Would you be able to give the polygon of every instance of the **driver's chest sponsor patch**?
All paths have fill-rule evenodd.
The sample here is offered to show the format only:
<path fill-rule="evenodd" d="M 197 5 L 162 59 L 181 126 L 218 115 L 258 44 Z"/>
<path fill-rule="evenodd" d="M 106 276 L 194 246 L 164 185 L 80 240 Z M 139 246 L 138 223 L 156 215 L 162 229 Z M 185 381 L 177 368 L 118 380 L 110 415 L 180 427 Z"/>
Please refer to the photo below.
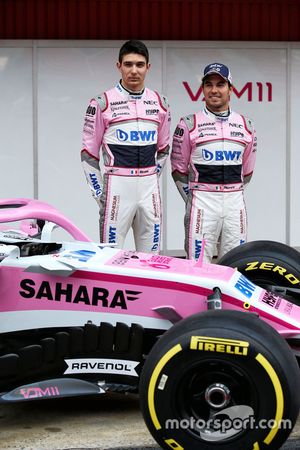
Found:
<path fill-rule="evenodd" d="M 248 354 L 249 344 L 247 341 L 243 341 L 227 339 L 213 337 L 199 336 L 191 336 L 190 343 L 190 349 L 193 350 L 231 354 L 241 356 L 245 356 Z"/>
<path fill-rule="evenodd" d="M 138 366 L 139 362 L 135 361 L 115 359 L 87 358 L 83 359 L 66 359 L 65 361 L 68 366 L 64 374 L 94 373 L 103 373 L 123 375 L 139 377 L 135 369 Z"/>

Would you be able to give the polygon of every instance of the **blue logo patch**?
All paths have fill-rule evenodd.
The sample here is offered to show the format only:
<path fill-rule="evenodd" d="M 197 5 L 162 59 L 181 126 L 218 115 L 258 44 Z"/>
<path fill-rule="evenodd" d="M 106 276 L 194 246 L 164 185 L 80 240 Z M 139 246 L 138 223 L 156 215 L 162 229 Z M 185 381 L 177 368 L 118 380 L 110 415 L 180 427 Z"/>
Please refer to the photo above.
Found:
<path fill-rule="evenodd" d="M 210 151 L 206 149 L 202 149 L 202 154 L 203 160 L 208 161 L 213 161 L 211 160 L 220 161 L 237 161 L 240 159 L 242 151 L 232 151 L 230 150 L 226 151 L 221 150 L 213 152 Z"/>
<path fill-rule="evenodd" d="M 238 280 L 235 286 L 240 292 L 248 298 L 251 298 L 254 291 L 255 291 L 256 285 L 254 284 L 250 281 L 243 275 L 241 275 Z"/>
<path fill-rule="evenodd" d="M 90 250 L 86 250 L 82 249 L 83 250 L 79 250 L 71 251 L 69 254 L 63 255 L 65 257 L 77 259 L 78 261 L 85 262 L 87 261 L 97 253 L 95 252 Z"/>
<path fill-rule="evenodd" d="M 202 246 L 202 242 L 203 241 L 195 239 L 195 259 L 198 259 L 201 253 Z"/>
<path fill-rule="evenodd" d="M 109 243 L 116 243 L 116 227 L 110 226 L 109 229 Z"/>
<path fill-rule="evenodd" d="M 133 142 L 153 142 L 155 139 L 156 131 L 154 130 L 133 130 L 129 132 L 127 132 L 121 129 L 117 129 L 116 132 L 117 139 L 122 142 L 128 141 Z"/>
<path fill-rule="evenodd" d="M 152 250 L 156 250 L 158 249 L 160 234 L 160 225 L 158 224 L 154 224 L 153 237 L 153 245 L 151 249 Z"/>
<path fill-rule="evenodd" d="M 102 194 L 102 190 L 97 179 L 97 177 L 95 173 L 90 173 L 89 176 L 92 183 L 94 189 L 97 196 L 100 196 Z"/>

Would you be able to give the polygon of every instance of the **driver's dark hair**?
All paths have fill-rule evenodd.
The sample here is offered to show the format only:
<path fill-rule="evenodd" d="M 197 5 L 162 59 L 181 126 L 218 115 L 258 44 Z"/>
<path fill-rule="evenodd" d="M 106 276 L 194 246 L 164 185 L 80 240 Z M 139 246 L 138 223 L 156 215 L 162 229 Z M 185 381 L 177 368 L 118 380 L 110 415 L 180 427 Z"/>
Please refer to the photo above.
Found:
<path fill-rule="evenodd" d="M 120 49 L 119 54 L 119 63 L 122 63 L 123 57 L 128 54 L 132 53 L 139 54 L 145 57 L 147 65 L 149 61 L 149 52 L 146 46 L 142 41 L 136 40 L 129 40 L 124 43 Z"/>

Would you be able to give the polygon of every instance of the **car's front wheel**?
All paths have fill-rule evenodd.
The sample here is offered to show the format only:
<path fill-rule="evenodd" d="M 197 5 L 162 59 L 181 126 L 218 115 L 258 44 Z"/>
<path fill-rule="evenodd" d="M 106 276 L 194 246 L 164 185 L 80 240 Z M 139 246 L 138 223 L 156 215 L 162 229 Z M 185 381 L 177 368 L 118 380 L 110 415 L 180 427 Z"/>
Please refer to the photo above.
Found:
<path fill-rule="evenodd" d="M 260 286 L 270 290 L 270 286 L 276 286 L 295 290 L 299 290 L 299 298 L 300 296 L 300 253 L 296 250 L 284 244 L 272 241 L 260 240 L 246 243 L 233 249 L 226 254 L 219 260 L 219 264 L 236 268 L 249 279 Z M 300 305 L 300 297 L 298 302 Z"/>
<path fill-rule="evenodd" d="M 299 409 L 300 396 L 299 370 L 296 360 L 287 344 L 276 331 L 253 314 L 245 312 L 219 310 L 201 313 L 181 321 L 164 334 L 149 354 L 143 369 L 140 381 L 140 392 L 141 406 L 145 421 L 151 433 L 161 447 L 166 449 L 211 450 L 247 450 L 278 449 L 287 438 L 296 421 Z"/>

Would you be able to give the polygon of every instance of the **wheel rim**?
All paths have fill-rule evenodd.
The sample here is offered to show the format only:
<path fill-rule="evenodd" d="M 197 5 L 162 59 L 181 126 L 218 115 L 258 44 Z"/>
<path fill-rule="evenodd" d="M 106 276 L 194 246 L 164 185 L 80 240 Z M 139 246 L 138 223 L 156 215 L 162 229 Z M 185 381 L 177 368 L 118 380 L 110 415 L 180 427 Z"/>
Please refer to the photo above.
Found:
<path fill-rule="evenodd" d="M 179 418 L 179 424 L 184 424 L 183 428 L 187 430 L 195 438 L 211 442 L 216 442 L 232 438 L 246 432 L 257 409 L 257 391 L 248 374 L 239 366 L 225 360 L 211 360 L 207 359 L 187 367 L 185 373 L 177 385 L 174 397 L 176 403 L 175 407 Z"/>

